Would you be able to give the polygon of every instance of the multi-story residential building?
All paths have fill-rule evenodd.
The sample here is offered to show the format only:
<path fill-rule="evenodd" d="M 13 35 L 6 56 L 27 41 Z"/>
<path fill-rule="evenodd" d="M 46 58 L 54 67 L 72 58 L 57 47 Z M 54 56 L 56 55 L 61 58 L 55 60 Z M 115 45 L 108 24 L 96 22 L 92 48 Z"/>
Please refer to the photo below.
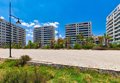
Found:
<path fill-rule="evenodd" d="M 106 24 L 106 33 L 113 38 L 111 40 L 110 42 L 112 43 L 120 41 L 120 4 L 107 16 L 106 21 L 107 21 Z"/>
<path fill-rule="evenodd" d="M 25 29 L 22 28 L 13 24 L 11 26 L 11 42 L 16 44 L 21 43 L 23 47 L 26 43 L 26 34 Z M 4 47 L 4 46 L 9 44 L 10 38 L 10 23 L 2 19 L 0 19 L 0 47 Z"/>
<path fill-rule="evenodd" d="M 50 45 L 50 41 L 53 39 L 55 39 L 55 27 L 51 26 L 45 26 L 41 27 L 35 27 L 33 32 L 34 36 L 33 38 L 34 42 L 40 43 L 41 45 L 41 47 L 48 45 Z"/>
<path fill-rule="evenodd" d="M 76 23 L 68 24 L 64 27 L 66 27 L 66 38 L 70 38 L 70 43 L 72 46 L 76 43 L 77 39 L 77 35 L 80 35 L 81 34 L 85 37 L 91 37 L 92 35 L 92 23 L 90 22 L 84 22 L 82 23 Z"/>

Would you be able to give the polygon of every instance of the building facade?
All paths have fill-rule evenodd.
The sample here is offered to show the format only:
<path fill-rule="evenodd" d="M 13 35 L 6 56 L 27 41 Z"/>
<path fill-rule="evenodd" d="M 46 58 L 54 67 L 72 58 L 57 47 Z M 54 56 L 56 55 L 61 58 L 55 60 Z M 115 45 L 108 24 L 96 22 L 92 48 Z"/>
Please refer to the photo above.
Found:
<path fill-rule="evenodd" d="M 12 43 L 17 44 L 21 43 L 22 46 L 25 46 L 26 44 L 26 34 L 25 29 L 22 28 L 13 24 L 11 24 L 11 41 Z M 0 47 L 4 47 L 5 45 L 9 45 L 10 37 L 10 26 L 9 22 L 6 21 L 2 19 L 0 19 Z"/>
<path fill-rule="evenodd" d="M 44 26 L 42 27 L 35 27 L 33 33 L 33 41 L 41 44 L 41 47 L 48 45 L 50 45 L 50 41 L 53 39 L 55 39 L 55 27 L 51 26 Z"/>
<path fill-rule="evenodd" d="M 106 21 L 106 31 L 107 35 L 111 36 L 113 38 L 109 41 L 112 43 L 116 42 L 120 42 L 120 4 L 107 16 Z"/>
<path fill-rule="evenodd" d="M 91 37 L 92 35 L 92 23 L 90 22 L 84 22 L 82 23 L 78 23 L 68 24 L 64 27 L 66 27 L 66 38 L 70 38 L 70 44 L 73 45 L 75 44 L 77 39 L 77 35 L 80 35 L 81 34 L 85 37 Z"/>

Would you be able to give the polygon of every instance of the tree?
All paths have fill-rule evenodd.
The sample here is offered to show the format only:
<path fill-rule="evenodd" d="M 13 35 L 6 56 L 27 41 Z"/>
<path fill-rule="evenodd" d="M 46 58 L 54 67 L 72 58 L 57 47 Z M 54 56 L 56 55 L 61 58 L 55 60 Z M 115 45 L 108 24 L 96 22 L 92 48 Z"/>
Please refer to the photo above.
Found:
<path fill-rule="evenodd" d="M 111 38 L 108 34 L 104 34 L 104 37 L 103 35 L 105 42 L 105 46 L 108 47 L 109 45 L 109 41 Z"/>
<path fill-rule="evenodd" d="M 60 48 L 64 48 L 64 40 L 61 38 L 60 37 L 57 41 L 58 45 Z"/>
<path fill-rule="evenodd" d="M 80 39 L 80 35 L 78 35 L 80 34 L 76 35 L 76 43 L 79 43 Z"/>
<path fill-rule="evenodd" d="M 53 49 L 54 48 L 55 40 L 53 39 L 51 39 L 50 44 L 50 48 Z"/>
<path fill-rule="evenodd" d="M 80 49 L 83 48 L 79 45 L 81 44 L 76 43 L 75 42 L 74 49 Z"/>
<path fill-rule="evenodd" d="M 103 38 L 104 40 L 103 36 L 99 36 L 98 38 L 100 46 L 101 45 L 103 45 Z"/>
<path fill-rule="evenodd" d="M 66 38 L 65 39 L 65 47 L 69 49 L 71 47 L 70 45 L 71 41 L 70 43 L 71 39 L 72 38 L 68 37 Z"/>
<path fill-rule="evenodd" d="M 27 47 L 30 48 L 34 47 L 33 46 L 33 44 L 31 40 L 29 40 L 28 43 Z"/>
<path fill-rule="evenodd" d="M 86 39 L 85 38 L 81 32 L 78 36 L 78 37 L 80 41 L 81 45 L 84 45 Z"/>

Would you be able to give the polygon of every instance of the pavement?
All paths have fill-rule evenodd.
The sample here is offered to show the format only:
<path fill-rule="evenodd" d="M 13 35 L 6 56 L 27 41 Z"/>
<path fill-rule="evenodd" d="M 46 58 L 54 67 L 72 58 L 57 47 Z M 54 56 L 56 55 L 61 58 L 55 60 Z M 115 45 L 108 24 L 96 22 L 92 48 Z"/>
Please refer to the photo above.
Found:
<path fill-rule="evenodd" d="M 82 67 L 97 68 L 101 69 L 110 70 L 120 71 L 120 51 L 118 50 L 52 50 L 36 49 L 12 49 L 12 54 L 13 58 L 18 58 L 23 55 L 29 55 L 32 59 L 33 62 L 41 62 L 57 64 L 66 65 Z M 9 56 L 9 49 L 0 49 L 0 58 L 8 58 Z"/>

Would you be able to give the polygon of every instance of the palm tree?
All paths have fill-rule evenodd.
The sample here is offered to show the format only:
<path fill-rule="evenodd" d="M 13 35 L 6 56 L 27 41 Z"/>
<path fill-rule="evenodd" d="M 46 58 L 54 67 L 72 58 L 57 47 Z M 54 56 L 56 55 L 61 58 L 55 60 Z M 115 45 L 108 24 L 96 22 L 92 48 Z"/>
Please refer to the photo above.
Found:
<path fill-rule="evenodd" d="M 99 36 L 98 38 L 100 46 L 101 45 L 103 44 L 103 38 L 104 40 L 103 36 Z"/>
<path fill-rule="evenodd" d="M 33 46 L 33 44 L 31 40 L 29 40 L 28 43 L 28 45 L 27 45 L 30 50 Z"/>
<path fill-rule="evenodd" d="M 84 38 L 83 33 L 80 33 L 79 38 L 82 46 L 83 45 L 84 45 L 86 39 Z"/>
<path fill-rule="evenodd" d="M 50 44 L 50 48 L 53 49 L 54 48 L 55 40 L 53 39 L 51 39 Z"/>
<path fill-rule="evenodd" d="M 64 40 L 61 38 L 58 39 L 58 44 L 60 47 L 61 48 L 65 47 L 64 46 Z"/>
<path fill-rule="evenodd" d="M 76 43 L 79 43 L 80 39 L 80 34 L 76 35 Z"/>
<path fill-rule="evenodd" d="M 90 43 L 94 43 L 94 41 L 93 37 L 90 37 L 86 38 L 86 40 L 87 44 L 89 42 Z"/>
<path fill-rule="evenodd" d="M 105 35 L 103 36 L 105 41 L 105 46 L 107 46 L 108 48 L 109 44 L 109 40 L 112 38 L 107 34 L 103 34 Z"/>
<path fill-rule="evenodd" d="M 69 49 L 70 47 L 70 39 L 72 38 L 68 37 L 65 39 L 65 47 Z"/>

